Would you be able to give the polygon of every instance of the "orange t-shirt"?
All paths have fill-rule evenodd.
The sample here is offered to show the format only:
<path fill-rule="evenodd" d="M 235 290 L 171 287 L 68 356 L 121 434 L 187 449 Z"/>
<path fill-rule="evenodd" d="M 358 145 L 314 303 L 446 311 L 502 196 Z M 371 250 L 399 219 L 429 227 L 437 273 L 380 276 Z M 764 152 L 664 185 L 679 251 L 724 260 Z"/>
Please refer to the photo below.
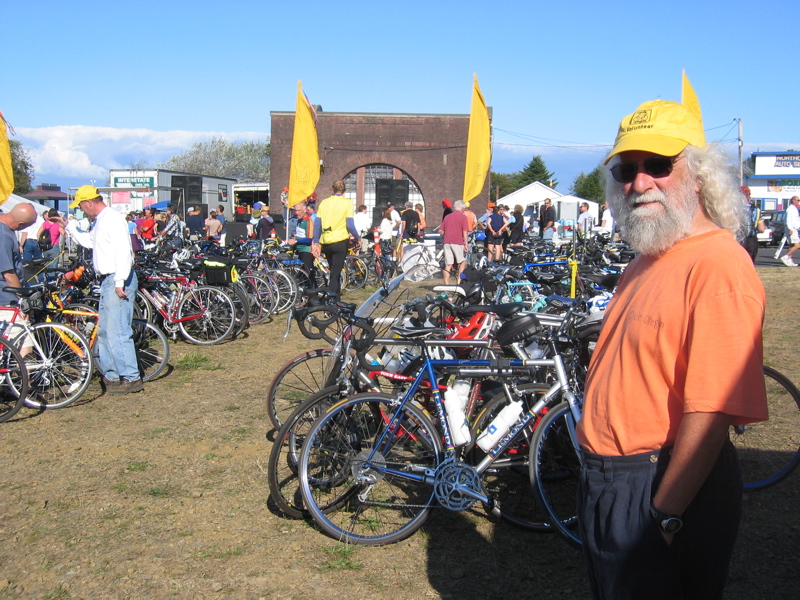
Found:
<path fill-rule="evenodd" d="M 734 416 L 734 425 L 767 420 L 766 394 L 763 374 L 762 328 L 765 303 L 764 289 L 748 255 L 729 232 L 719 229 L 682 240 L 659 258 L 640 256 L 626 268 L 615 296 L 609 306 L 587 376 L 584 415 L 577 427 L 580 444 L 590 451 L 602 455 L 628 455 L 651 451 L 674 442 L 684 412 L 721 412 Z"/>
<path fill-rule="evenodd" d="M 477 219 L 475 213 L 468 209 L 463 212 L 467 216 L 469 231 L 471 232 L 475 230 Z"/>

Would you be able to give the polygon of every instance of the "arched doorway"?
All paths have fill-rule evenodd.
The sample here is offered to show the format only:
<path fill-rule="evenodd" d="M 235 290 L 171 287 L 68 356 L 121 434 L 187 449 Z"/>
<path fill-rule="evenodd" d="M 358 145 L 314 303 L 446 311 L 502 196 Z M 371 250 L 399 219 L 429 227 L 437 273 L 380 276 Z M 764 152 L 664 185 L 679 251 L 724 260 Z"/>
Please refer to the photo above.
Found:
<path fill-rule="evenodd" d="M 424 198 L 415 181 L 406 173 L 400 169 L 391 165 L 383 164 L 368 164 L 357 168 L 349 173 L 344 180 L 346 185 L 346 191 L 345 196 L 352 200 L 356 209 L 362 204 L 367 206 L 368 214 L 374 215 L 375 211 L 377 195 L 377 180 L 404 180 L 408 182 L 408 201 L 425 206 Z M 402 212 L 404 206 L 396 206 L 397 210 Z"/>

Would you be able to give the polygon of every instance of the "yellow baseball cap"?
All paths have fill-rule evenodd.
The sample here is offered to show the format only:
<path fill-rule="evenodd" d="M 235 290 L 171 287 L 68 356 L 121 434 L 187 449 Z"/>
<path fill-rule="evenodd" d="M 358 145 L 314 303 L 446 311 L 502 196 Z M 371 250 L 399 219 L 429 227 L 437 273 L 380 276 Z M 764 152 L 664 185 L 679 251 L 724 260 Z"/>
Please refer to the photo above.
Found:
<path fill-rule="evenodd" d="M 101 195 L 96 187 L 89 185 L 82 185 L 77 191 L 72 202 L 68 205 L 70 209 L 77 208 L 81 202 L 88 200 L 92 200 Z"/>
<path fill-rule="evenodd" d="M 613 149 L 606 159 L 605 165 L 619 153 L 629 151 L 644 151 L 666 156 L 677 156 L 688 145 L 705 148 L 706 144 L 702 121 L 682 104 L 671 101 L 655 100 L 641 104 L 635 112 L 622 119 Z"/>

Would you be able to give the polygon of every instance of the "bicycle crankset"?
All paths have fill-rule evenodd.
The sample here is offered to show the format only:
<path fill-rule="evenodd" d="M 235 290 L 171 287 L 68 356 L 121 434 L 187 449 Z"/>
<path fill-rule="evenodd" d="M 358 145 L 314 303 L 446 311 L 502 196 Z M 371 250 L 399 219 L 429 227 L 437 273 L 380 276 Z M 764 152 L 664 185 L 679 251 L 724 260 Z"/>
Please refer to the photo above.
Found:
<path fill-rule="evenodd" d="M 440 505 L 450 510 L 457 511 L 465 510 L 473 505 L 476 500 L 487 501 L 488 499 L 483 491 L 479 475 L 471 465 L 458 463 L 453 460 L 446 460 L 437 467 L 434 477 L 434 489 L 436 498 Z"/>

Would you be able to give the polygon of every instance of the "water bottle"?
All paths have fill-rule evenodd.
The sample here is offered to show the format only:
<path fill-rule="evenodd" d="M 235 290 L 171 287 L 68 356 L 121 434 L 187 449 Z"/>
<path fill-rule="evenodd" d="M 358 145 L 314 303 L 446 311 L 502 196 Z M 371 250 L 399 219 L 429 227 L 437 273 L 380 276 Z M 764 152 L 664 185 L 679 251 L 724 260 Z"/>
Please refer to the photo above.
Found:
<path fill-rule="evenodd" d="M 157 290 L 151 290 L 151 295 L 155 298 L 157 302 L 163 306 L 167 306 L 167 301 L 165 297 Z"/>
<path fill-rule="evenodd" d="M 524 347 L 527 356 L 531 359 L 541 359 L 544 355 L 544 350 L 540 348 L 536 340 L 534 340 Z"/>
<path fill-rule="evenodd" d="M 465 411 L 469 398 L 470 382 L 466 380 L 457 380 L 444 392 L 444 400 L 445 408 L 453 442 L 455 446 L 460 446 L 469 442 L 471 438 L 470 433 L 469 426 L 466 420 Z"/>
<path fill-rule="evenodd" d="M 178 291 L 174 290 L 170 292 L 168 303 L 169 308 L 171 311 L 174 307 L 176 303 L 177 299 L 177 292 Z"/>
<path fill-rule="evenodd" d="M 477 444 L 485 453 L 492 449 L 495 445 L 509 430 L 518 420 L 523 411 L 523 405 L 522 401 L 513 401 L 502 409 L 489 426 L 478 436 Z"/>

